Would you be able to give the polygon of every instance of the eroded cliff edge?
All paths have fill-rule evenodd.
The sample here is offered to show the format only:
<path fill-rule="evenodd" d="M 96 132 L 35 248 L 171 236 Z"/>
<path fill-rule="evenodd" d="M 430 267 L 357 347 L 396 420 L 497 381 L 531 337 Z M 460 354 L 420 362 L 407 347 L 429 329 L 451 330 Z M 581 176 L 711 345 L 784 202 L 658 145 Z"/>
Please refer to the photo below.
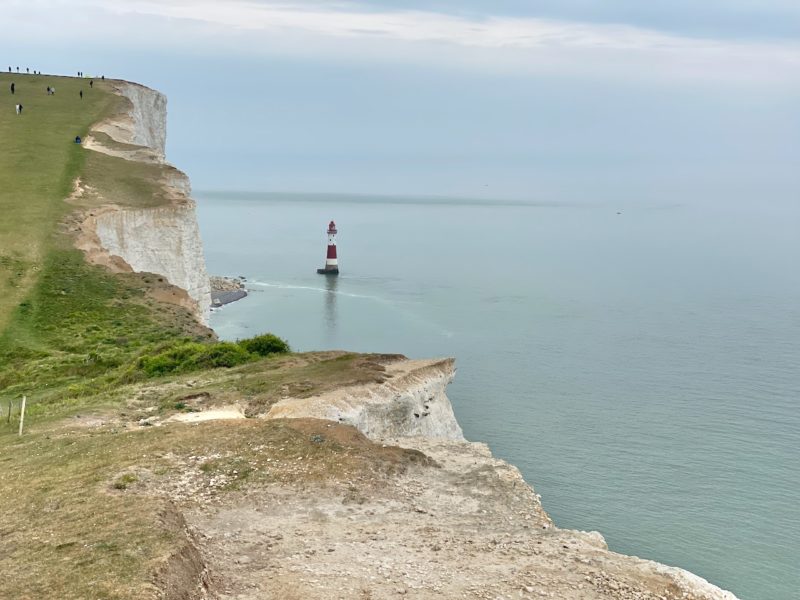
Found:
<path fill-rule="evenodd" d="M 139 472 L 143 492 L 167 498 L 182 513 L 203 563 L 207 586 L 191 597 L 282 600 L 286 598 L 341 599 L 531 598 L 642 600 L 735 600 L 735 596 L 684 570 L 611 552 L 600 533 L 558 529 L 544 510 L 541 499 L 513 465 L 493 457 L 487 445 L 464 440 L 445 390 L 456 373 L 453 359 L 409 360 L 399 356 L 314 353 L 289 357 L 256 370 L 222 372 L 171 383 L 170 395 L 191 403 L 191 412 L 147 418 L 146 427 L 169 428 L 176 439 L 200 428 L 205 439 L 217 441 L 209 449 L 169 458 L 177 473 L 164 477 Z M 266 434 L 275 429 L 299 431 L 298 446 Z M 331 384 L 331 368 L 350 369 L 350 374 Z M 261 390 L 264 380 L 283 380 L 266 397 Z M 245 431 L 256 436 L 242 445 Z"/>
<path fill-rule="evenodd" d="M 84 212 L 76 245 L 85 252 L 90 262 L 103 265 L 114 270 L 151 273 L 164 277 L 178 291 L 161 299 L 186 305 L 202 324 L 207 324 L 211 304 L 210 287 L 189 179 L 185 174 L 165 161 L 167 102 L 163 94 L 140 85 L 122 81 L 114 83 L 114 92 L 124 99 L 122 110 L 95 125 L 83 145 L 88 149 L 131 162 L 149 165 L 157 170 L 156 191 L 148 205 L 140 207 L 128 206 L 120 202 L 107 190 L 85 189 L 79 181 L 75 195 L 92 194 L 99 195 L 100 207 Z"/>
<path fill-rule="evenodd" d="M 190 522 L 198 529 L 211 564 L 236 590 L 238 598 L 325 597 L 354 598 L 368 590 L 371 598 L 578 598 L 735 600 L 735 596 L 686 571 L 609 551 L 600 533 L 557 529 L 541 505 L 541 497 L 527 484 L 516 467 L 493 457 L 487 445 L 464 440 L 445 390 L 456 373 L 453 359 L 403 360 L 386 365 L 387 381 L 338 389 L 310 398 L 286 398 L 272 406 L 263 418 L 320 419 L 352 425 L 383 448 L 395 446 L 421 452 L 435 462 L 418 464 L 391 478 L 368 476 L 356 486 L 330 487 L 324 491 L 303 489 L 288 499 L 279 489 L 261 490 L 234 504 L 191 512 Z M 271 495 L 282 500 L 267 512 L 260 507 Z M 272 540 L 266 548 L 257 543 L 264 538 Z"/>

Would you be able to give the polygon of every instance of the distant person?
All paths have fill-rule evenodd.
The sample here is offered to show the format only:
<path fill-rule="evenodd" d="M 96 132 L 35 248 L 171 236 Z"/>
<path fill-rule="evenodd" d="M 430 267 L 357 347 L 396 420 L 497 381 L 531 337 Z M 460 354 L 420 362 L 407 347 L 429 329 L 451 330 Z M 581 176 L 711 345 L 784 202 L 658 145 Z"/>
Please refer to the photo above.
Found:
<path fill-rule="evenodd" d="M 90 80 L 89 84 L 91 89 L 93 86 L 93 80 Z"/>
<path fill-rule="evenodd" d="M 17 104 L 15 107 L 16 111 L 16 114 L 19 115 L 22 113 L 22 108 L 23 108 L 21 104 Z"/>
<path fill-rule="evenodd" d="M 16 68 L 16 72 L 19 73 L 19 69 L 20 70 L 18 66 Z"/>
<path fill-rule="evenodd" d="M 77 144 L 81 144 L 81 140 L 80 136 L 76 136 L 75 139 L 75 143 Z"/>
<path fill-rule="evenodd" d="M 101 78 L 103 81 L 105 79 L 104 75 L 102 75 Z"/>
<path fill-rule="evenodd" d="M 10 85 L 10 90 L 12 95 L 15 94 L 15 84 L 13 81 Z"/>
<path fill-rule="evenodd" d="M 51 90 L 50 86 L 47 86 L 46 91 L 47 95 L 50 95 L 51 91 Z"/>
<path fill-rule="evenodd" d="M 80 99 L 82 100 L 83 96 L 83 93 L 82 88 L 79 92 Z"/>
<path fill-rule="evenodd" d="M 26 67 L 26 71 L 29 75 L 30 72 L 30 69 Z"/>

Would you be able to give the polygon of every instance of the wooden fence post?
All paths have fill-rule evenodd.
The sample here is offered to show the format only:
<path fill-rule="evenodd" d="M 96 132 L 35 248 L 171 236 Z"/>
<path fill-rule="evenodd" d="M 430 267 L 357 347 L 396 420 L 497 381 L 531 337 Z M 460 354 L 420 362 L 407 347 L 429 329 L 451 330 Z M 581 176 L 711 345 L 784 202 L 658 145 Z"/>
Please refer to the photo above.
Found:
<path fill-rule="evenodd" d="M 22 436 L 23 432 L 24 418 L 25 414 L 26 400 L 26 396 L 23 396 L 21 406 L 20 413 L 19 436 Z"/>

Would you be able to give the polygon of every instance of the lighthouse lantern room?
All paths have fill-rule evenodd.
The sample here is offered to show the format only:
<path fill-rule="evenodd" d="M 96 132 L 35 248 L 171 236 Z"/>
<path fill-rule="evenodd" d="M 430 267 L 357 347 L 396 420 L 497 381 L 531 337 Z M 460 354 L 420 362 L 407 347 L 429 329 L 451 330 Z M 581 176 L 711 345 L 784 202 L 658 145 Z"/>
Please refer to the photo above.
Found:
<path fill-rule="evenodd" d="M 332 275 L 338 275 L 339 271 L 338 264 L 336 241 L 337 228 L 335 222 L 331 220 L 327 230 L 328 240 L 327 253 L 325 267 L 317 270 L 317 274 Z"/>

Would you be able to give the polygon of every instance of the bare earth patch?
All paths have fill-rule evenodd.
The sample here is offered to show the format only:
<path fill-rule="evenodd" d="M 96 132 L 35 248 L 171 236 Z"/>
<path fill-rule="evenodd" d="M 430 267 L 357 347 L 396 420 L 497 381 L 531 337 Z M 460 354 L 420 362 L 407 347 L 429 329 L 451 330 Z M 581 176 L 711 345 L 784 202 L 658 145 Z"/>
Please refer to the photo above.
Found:
<path fill-rule="evenodd" d="M 195 423 L 212 420 L 219 420 L 242 419 L 246 418 L 243 412 L 239 407 L 231 407 L 173 415 L 167 421 L 181 422 L 186 423 Z"/>

